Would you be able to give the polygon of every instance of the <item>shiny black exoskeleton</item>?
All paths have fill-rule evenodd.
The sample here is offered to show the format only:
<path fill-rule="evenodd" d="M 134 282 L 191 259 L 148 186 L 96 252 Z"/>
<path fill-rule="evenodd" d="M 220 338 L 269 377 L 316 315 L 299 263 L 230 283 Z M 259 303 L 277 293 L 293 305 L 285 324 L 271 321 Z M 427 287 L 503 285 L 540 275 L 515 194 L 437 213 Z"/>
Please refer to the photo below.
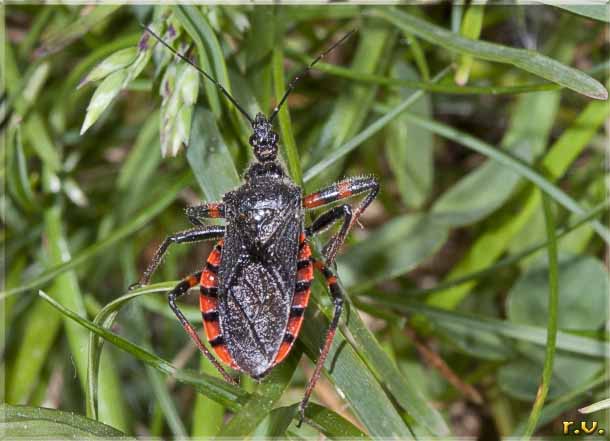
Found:
<path fill-rule="evenodd" d="M 351 227 L 376 196 L 379 189 L 377 181 L 370 176 L 345 179 L 304 197 L 300 188 L 290 178 L 277 158 L 279 137 L 271 124 L 302 74 L 289 83 L 287 90 L 269 118 L 260 113 L 253 119 L 216 80 L 176 52 L 151 31 L 147 30 L 179 57 L 192 65 L 204 76 L 215 83 L 222 92 L 250 122 L 253 131 L 249 139 L 256 160 L 244 173 L 244 185 L 225 194 L 221 202 L 211 202 L 187 209 L 187 216 L 196 227 L 170 236 L 164 240 L 139 281 L 139 285 L 146 285 L 171 244 L 216 240 L 217 244 L 208 258 L 203 270 L 187 277 L 168 294 L 170 306 L 187 332 L 204 355 L 212 362 L 227 381 L 234 380 L 201 341 L 197 333 L 176 305 L 176 298 L 184 294 L 192 287 L 200 285 L 200 307 L 208 340 L 218 358 L 224 363 L 257 379 L 261 378 L 288 355 L 298 335 L 309 299 L 314 267 L 323 274 L 333 300 L 334 313 L 311 378 L 300 406 L 301 422 L 305 416 L 305 409 L 330 349 L 342 310 L 343 296 L 336 277 L 330 268 Z M 324 262 L 312 258 L 308 238 L 329 228 L 337 222 L 341 222 L 338 232 L 334 234 L 323 249 Z M 321 214 L 306 228 L 304 221 L 306 209 L 315 209 L 358 194 L 366 194 L 354 210 L 349 204 L 338 205 Z M 350 33 L 317 58 L 305 69 L 304 74 L 318 61 L 346 39 Z M 205 225 L 205 219 L 220 218 L 225 220 L 225 225 Z"/>

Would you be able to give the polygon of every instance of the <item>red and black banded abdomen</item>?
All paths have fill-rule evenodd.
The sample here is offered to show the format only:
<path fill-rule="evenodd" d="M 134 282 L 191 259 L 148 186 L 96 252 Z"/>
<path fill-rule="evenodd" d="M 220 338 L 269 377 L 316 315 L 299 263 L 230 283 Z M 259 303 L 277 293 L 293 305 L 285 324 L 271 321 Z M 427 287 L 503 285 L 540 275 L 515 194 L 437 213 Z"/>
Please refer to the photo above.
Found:
<path fill-rule="evenodd" d="M 233 368 L 238 369 L 237 365 L 231 356 L 227 348 L 226 342 L 222 331 L 218 306 L 218 269 L 221 261 L 223 241 L 219 241 L 210 254 L 208 258 L 200 280 L 200 308 L 203 318 L 204 327 L 208 341 L 221 361 Z"/>
<path fill-rule="evenodd" d="M 235 369 L 243 371 L 255 378 L 261 378 L 273 367 L 286 358 L 299 334 L 310 295 L 310 287 L 313 276 L 313 267 L 311 259 L 311 250 L 302 233 L 299 238 L 298 253 L 294 265 L 295 273 L 289 285 L 283 284 L 277 268 L 271 266 L 249 261 L 238 271 L 230 286 L 219 288 L 218 270 L 221 263 L 223 242 L 218 243 L 208 258 L 201 280 L 200 308 L 203 315 L 204 327 L 208 340 L 221 361 Z"/>
<path fill-rule="evenodd" d="M 311 250 L 309 245 L 306 241 L 305 235 L 301 234 L 299 242 L 299 251 L 297 261 L 297 274 L 294 295 L 291 304 L 288 323 L 282 342 L 273 364 L 276 365 L 282 361 L 289 353 L 295 341 L 299 334 L 304 317 L 305 310 L 308 305 L 313 277 L 313 267 L 311 257 Z"/>

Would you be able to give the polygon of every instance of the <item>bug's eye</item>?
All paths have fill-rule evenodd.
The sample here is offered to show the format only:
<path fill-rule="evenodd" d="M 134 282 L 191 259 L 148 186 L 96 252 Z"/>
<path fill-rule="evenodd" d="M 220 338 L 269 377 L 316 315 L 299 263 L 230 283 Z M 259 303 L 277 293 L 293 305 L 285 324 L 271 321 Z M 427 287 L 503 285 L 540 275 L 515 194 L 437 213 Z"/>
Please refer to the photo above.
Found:
<path fill-rule="evenodd" d="M 254 147 L 258 146 L 257 139 L 256 135 L 251 135 L 249 139 L 249 144 Z"/>

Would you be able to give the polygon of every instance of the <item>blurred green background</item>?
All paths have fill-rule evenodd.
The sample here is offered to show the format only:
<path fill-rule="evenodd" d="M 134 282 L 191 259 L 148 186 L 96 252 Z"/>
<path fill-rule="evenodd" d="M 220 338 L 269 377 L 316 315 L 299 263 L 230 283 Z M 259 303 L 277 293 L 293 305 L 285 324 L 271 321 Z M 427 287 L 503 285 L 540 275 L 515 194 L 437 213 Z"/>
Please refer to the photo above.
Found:
<path fill-rule="evenodd" d="M 9 436 L 194 436 L 380 437 L 417 438 L 470 436 L 485 440 L 524 435 L 561 436 L 566 420 L 610 431 L 606 410 L 582 415 L 576 409 L 608 398 L 606 379 L 608 362 L 607 170 L 609 10 L 606 6 L 496 5 L 492 3 L 414 6 L 313 5 L 223 6 L 3 5 L 2 64 L 2 200 L 4 291 L 0 294 L 2 313 L 3 424 Z M 250 113 L 269 112 L 291 79 L 318 54 L 354 27 L 359 31 L 299 83 L 278 119 L 282 158 L 293 179 L 309 193 L 345 176 L 375 174 L 382 190 L 340 252 L 336 268 L 349 299 L 336 340 L 308 411 L 309 423 L 297 430 L 295 412 L 333 310 L 323 283 L 318 279 L 301 336 L 290 357 L 260 384 L 243 377 L 239 388 L 224 384 L 199 355 L 166 304 L 165 294 L 178 279 L 201 267 L 211 246 L 174 246 L 149 288 L 127 292 L 166 235 L 189 227 L 183 208 L 216 199 L 237 185 L 251 159 L 248 124 L 216 88 L 142 33 L 144 22 L 222 83 Z M 188 317 L 201 327 L 195 294 L 181 302 Z"/>

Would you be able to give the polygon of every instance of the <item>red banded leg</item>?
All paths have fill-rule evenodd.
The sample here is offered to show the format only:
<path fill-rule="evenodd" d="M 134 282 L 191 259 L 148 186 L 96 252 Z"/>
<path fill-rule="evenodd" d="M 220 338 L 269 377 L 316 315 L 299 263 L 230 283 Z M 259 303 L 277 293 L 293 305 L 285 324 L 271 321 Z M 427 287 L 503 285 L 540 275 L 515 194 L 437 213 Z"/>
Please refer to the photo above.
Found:
<path fill-rule="evenodd" d="M 169 292 L 168 297 L 169 306 L 176 315 L 184 329 L 203 354 L 216 368 L 227 382 L 235 384 L 235 380 L 231 377 L 203 344 L 200 339 L 196 331 L 180 310 L 176 304 L 176 299 L 188 292 L 189 288 L 196 286 L 205 272 L 206 271 L 200 272 L 191 275 L 182 280 L 174 289 Z"/>
<path fill-rule="evenodd" d="M 189 207 L 185 210 L 190 222 L 194 225 L 198 226 L 202 226 L 204 225 L 202 221 L 204 219 L 215 218 L 224 218 L 225 215 L 224 210 L 224 204 L 217 202 L 211 202 L 200 205 Z"/>
<path fill-rule="evenodd" d="M 313 266 L 311 258 L 311 250 L 304 234 L 301 234 L 297 264 L 297 275 L 294 294 L 288 322 L 283 341 L 275 358 L 273 365 L 280 363 L 289 353 L 293 345 L 299 334 L 304 317 L 304 313 L 309 301 L 311 282 L 313 278 Z"/>
<path fill-rule="evenodd" d="M 322 273 L 326 279 L 326 282 L 331 295 L 334 307 L 334 313 L 327 332 L 326 337 L 313 373 L 306 388 L 304 396 L 299 406 L 300 418 L 298 426 L 300 426 L 305 417 L 305 411 L 312 392 L 319 378 L 336 332 L 343 306 L 343 293 L 337 282 L 337 278 L 334 274 L 325 264 L 318 260 L 311 258 L 313 262 L 314 267 Z"/>
<path fill-rule="evenodd" d="M 170 245 L 177 243 L 191 243 L 209 240 L 216 240 L 221 239 L 224 235 L 225 227 L 213 225 L 212 226 L 200 227 L 176 233 L 167 237 L 159 247 L 151 261 L 138 282 L 128 287 L 131 289 L 148 284 L 151 278 L 163 259 Z"/>
<path fill-rule="evenodd" d="M 226 364 L 233 368 L 237 368 L 236 364 L 229 353 L 220 327 L 218 307 L 218 277 L 217 275 L 222 253 L 223 241 L 219 241 L 210 254 L 207 260 L 205 270 L 201 273 L 200 284 L 200 309 L 203 317 L 204 327 L 208 341 L 219 358 Z"/>
<path fill-rule="evenodd" d="M 340 231 L 331 238 L 324 248 L 324 253 L 326 261 L 330 266 L 333 262 L 337 252 L 343 243 L 350 229 L 364 211 L 375 198 L 379 190 L 379 185 L 377 180 L 373 177 L 359 177 L 346 179 L 307 196 L 303 200 L 303 206 L 306 208 L 317 208 L 331 203 L 340 200 L 363 193 L 367 193 L 365 197 L 358 205 L 355 210 L 345 209 L 346 205 L 330 210 L 322 215 L 308 228 L 308 232 L 314 234 L 327 228 L 341 217 L 344 219 Z"/>

